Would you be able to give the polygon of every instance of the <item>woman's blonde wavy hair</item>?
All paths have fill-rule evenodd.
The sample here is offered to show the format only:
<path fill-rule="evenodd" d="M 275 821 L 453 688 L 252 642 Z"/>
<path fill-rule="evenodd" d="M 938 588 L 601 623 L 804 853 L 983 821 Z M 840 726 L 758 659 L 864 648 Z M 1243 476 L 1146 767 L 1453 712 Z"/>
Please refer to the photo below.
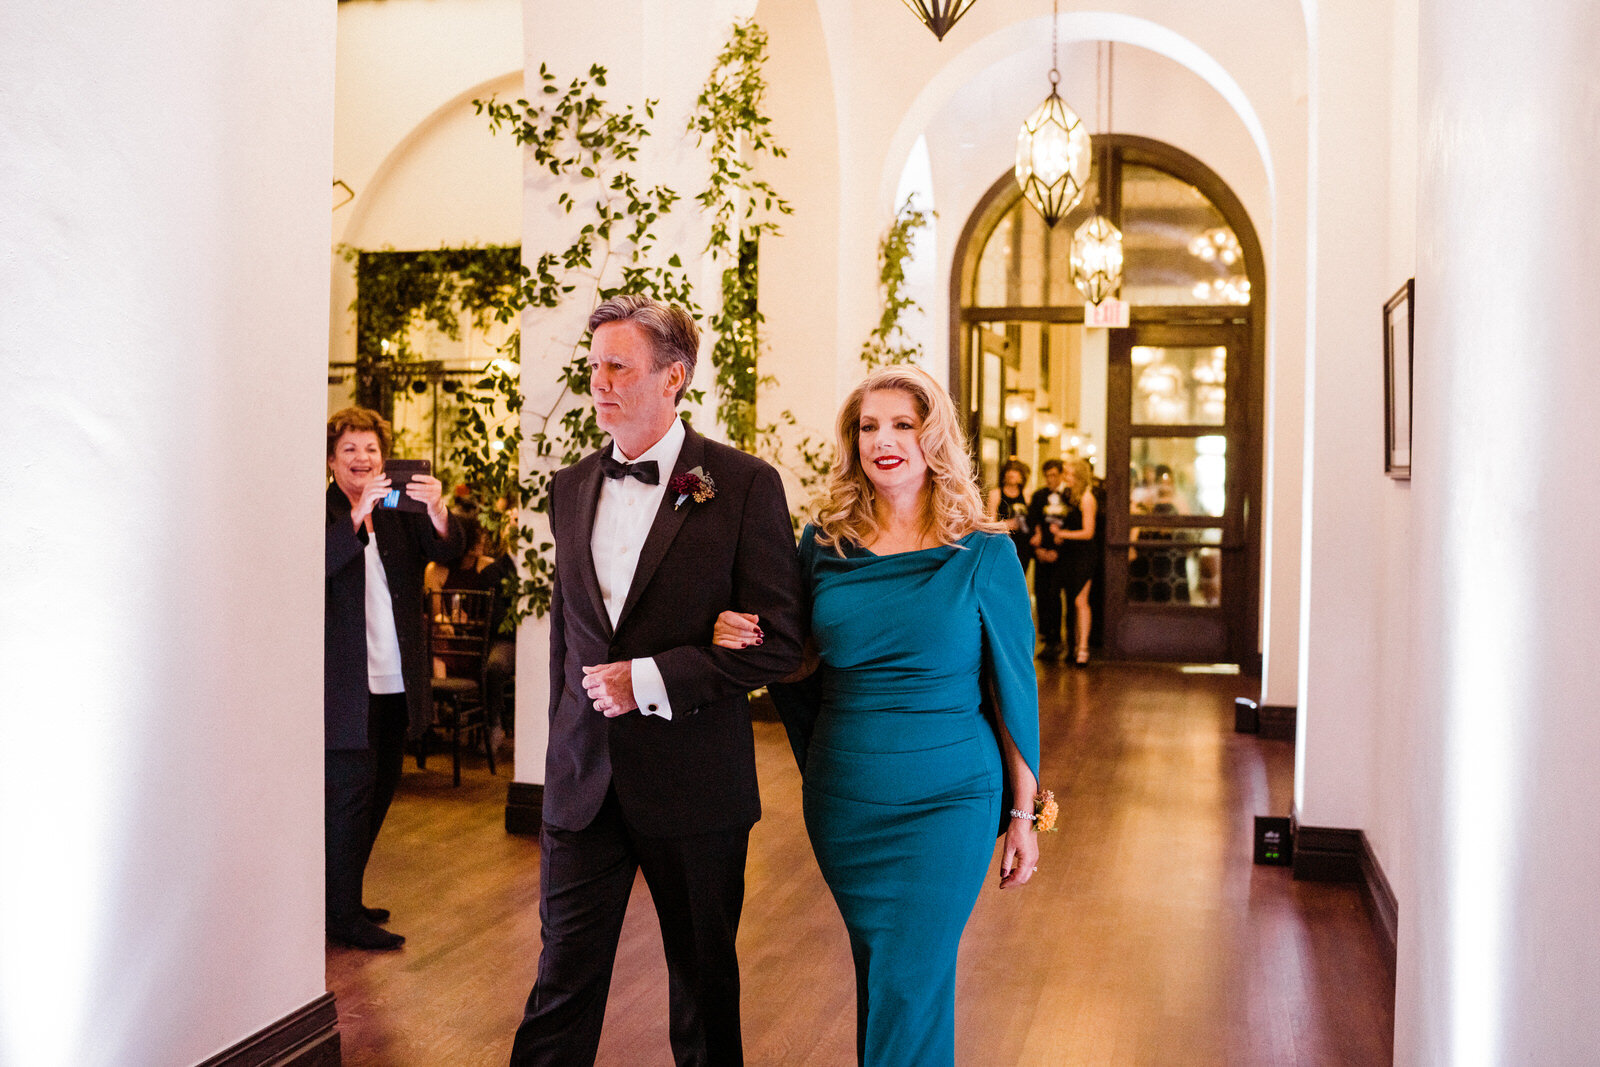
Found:
<path fill-rule="evenodd" d="M 909 395 L 921 422 L 918 440 L 928 465 L 930 486 L 924 525 L 942 544 L 953 545 L 975 530 L 1000 532 L 1003 524 L 987 521 L 960 419 L 951 397 L 929 374 L 914 365 L 900 364 L 875 369 L 851 391 L 840 409 L 836 426 L 836 455 L 824 485 L 811 505 L 817 543 L 843 554 L 844 542 L 861 545 L 871 541 L 880 528 L 875 513 L 875 491 L 863 468 L 859 450 L 861 409 L 868 393 L 892 390 Z"/>

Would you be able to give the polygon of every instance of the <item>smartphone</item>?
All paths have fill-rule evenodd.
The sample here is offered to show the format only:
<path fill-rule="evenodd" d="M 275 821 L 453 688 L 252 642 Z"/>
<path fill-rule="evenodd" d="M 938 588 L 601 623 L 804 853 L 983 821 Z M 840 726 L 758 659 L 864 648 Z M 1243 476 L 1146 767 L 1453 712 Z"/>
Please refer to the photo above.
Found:
<path fill-rule="evenodd" d="M 390 489 L 378 506 L 403 511 L 426 512 L 426 505 L 408 495 L 406 489 L 414 475 L 431 475 L 431 460 L 420 460 L 389 459 L 385 464 L 383 473 L 390 479 Z"/>

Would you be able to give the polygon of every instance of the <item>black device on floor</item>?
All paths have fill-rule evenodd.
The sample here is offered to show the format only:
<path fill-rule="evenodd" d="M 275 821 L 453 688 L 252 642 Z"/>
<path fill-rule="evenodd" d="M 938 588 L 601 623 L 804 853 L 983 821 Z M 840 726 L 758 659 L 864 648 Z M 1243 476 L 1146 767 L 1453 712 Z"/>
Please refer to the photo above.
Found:
<path fill-rule="evenodd" d="M 1291 820 L 1287 817 L 1274 817 L 1256 816 L 1254 822 L 1254 862 L 1259 865 L 1280 865 L 1287 866 L 1292 864 L 1292 835 Z"/>

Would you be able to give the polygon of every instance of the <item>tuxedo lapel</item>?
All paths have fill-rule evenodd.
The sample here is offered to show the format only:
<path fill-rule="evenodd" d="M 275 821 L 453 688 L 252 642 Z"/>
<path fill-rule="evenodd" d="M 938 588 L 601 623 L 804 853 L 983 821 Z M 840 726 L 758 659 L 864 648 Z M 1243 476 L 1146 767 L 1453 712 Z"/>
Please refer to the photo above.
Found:
<path fill-rule="evenodd" d="M 577 555 L 577 569 L 595 617 L 599 622 L 608 641 L 614 633 L 600 587 L 593 557 L 592 540 L 603 476 L 600 464 L 595 461 L 584 473 L 577 487 L 578 513 L 574 537 L 576 543 L 572 547 Z M 609 455 L 612 446 L 607 444 L 604 454 Z"/>
<path fill-rule="evenodd" d="M 684 440 L 657 513 L 640 553 L 638 563 L 626 598 L 618 619 L 617 628 L 621 627 L 657 569 L 688 514 L 689 506 L 675 507 L 678 495 L 670 489 L 670 478 L 703 464 L 704 439 L 686 424 Z"/>

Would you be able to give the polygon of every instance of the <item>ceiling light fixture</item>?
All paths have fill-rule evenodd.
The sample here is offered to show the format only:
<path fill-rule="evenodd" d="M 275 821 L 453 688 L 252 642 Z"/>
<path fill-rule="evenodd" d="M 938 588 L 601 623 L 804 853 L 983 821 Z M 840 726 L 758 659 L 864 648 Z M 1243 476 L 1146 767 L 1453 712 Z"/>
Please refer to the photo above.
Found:
<path fill-rule="evenodd" d="M 974 4 L 976 0 L 903 0 L 908 9 L 941 41 L 945 35 Z"/>
<path fill-rule="evenodd" d="M 1123 257 L 1123 242 L 1121 232 L 1108 217 L 1100 214 L 1097 206 L 1096 213 L 1077 229 L 1072 245 L 1070 262 L 1074 283 L 1090 305 L 1098 305 L 1116 292 L 1122 281 Z M 1097 87 L 1104 86 L 1106 97 L 1099 149 L 1102 186 L 1105 181 L 1110 154 L 1109 138 L 1111 123 L 1114 70 L 1111 41 L 1102 42 L 1097 53 Z M 1103 53 L 1106 78 L 1100 78 L 1099 61 Z"/>
<path fill-rule="evenodd" d="M 1060 79 L 1058 64 L 1058 2 L 1052 1 L 1052 64 L 1049 74 L 1050 94 L 1024 122 L 1018 134 L 1015 177 L 1025 196 L 1040 212 L 1049 227 L 1056 225 L 1084 196 L 1091 163 L 1091 140 L 1079 117 L 1063 100 L 1057 89 Z"/>

